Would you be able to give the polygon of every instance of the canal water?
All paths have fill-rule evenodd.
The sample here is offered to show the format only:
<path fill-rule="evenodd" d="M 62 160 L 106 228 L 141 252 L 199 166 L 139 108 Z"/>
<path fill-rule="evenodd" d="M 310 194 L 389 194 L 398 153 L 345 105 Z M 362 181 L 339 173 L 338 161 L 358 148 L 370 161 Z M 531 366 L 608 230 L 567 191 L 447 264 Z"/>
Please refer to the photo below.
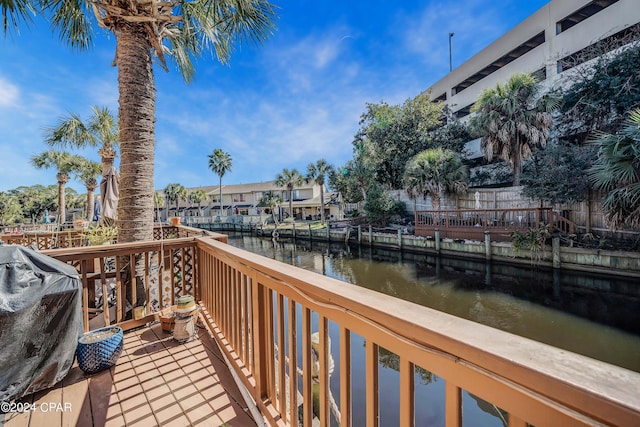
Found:
<path fill-rule="evenodd" d="M 639 372 L 640 366 L 640 280 L 628 278 L 537 268 L 533 265 L 511 265 L 456 258 L 448 258 L 386 250 L 304 241 L 279 240 L 229 233 L 229 244 L 264 256 L 454 315 Z M 416 371 L 416 425 L 444 425 L 444 380 L 422 369 Z M 381 426 L 396 426 L 398 413 L 397 394 L 392 391 L 399 388 L 398 359 L 396 355 L 381 348 L 380 357 L 380 382 L 390 393 L 384 396 L 386 403 L 380 405 Z M 353 357 L 353 425 L 364 425 L 365 388 L 364 375 L 364 341 L 356 335 L 352 341 Z M 501 426 L 505 424 L 505 414 L 491 405 L 465 392 L 463 398 L 464 425 L 483 426 Z M 339 364 L 336 360 L 336 368 L 330 382 L 334 398 L 339 402 Z M 339 330 L 337 325 L 330 324 L 331 342 L 338 343 Z"/>

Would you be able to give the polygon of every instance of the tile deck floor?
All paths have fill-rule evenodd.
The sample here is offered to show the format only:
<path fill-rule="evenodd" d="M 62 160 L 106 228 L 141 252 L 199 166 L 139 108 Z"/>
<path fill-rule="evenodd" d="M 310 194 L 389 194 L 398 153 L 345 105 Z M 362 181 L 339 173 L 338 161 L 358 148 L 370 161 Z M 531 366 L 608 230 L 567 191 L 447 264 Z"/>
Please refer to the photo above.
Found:
<path fill-rule="evenodd" d="M 179 343 L 172 339 L 171 335 L 163 332 L 159 324 L 125 333 L 123 352 L 115 367 L 87 377 L 76 365 L 56 387 L 25 397 L 22 401 L 32 403 L 36 409 L 30 413 L 4 415 L 4 424 L 9 427 L 106 426 L 178 426 L 257 426 L 224 361 L 217 345 L 206 329 L 198 328 L 198 338 L 187 343 Z M 0 426 L 3 426 L 3 415 L 0 413 Z"/>

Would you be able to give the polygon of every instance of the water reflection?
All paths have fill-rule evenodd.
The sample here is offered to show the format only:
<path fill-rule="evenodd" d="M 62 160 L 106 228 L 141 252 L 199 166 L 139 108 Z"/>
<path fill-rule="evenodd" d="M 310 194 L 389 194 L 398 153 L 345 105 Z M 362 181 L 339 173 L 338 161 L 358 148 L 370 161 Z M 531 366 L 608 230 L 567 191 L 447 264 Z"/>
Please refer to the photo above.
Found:
<path fill-rule="evenodd" d="M 275 241 L 237 234 L 231 234 L 228 243 L 277 260 L 464 318 L 640 372 L 640 288 L 634 280 L 607 276 L 591 275 L 477 261 L 376 249 L 302 241 Z"/>

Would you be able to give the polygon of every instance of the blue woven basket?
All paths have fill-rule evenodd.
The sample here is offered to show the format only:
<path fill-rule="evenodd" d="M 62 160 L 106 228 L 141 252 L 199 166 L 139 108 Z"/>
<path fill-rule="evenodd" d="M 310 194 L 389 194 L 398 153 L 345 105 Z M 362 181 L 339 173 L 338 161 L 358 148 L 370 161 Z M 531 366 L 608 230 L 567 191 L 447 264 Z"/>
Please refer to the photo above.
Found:
<path fill-rule="evenodd" d="M 111 326 L 84 333 L 78 340 L 77 355 L 79 367 L 87 374 L 91 374 L 113 366 L 121 354 L 123 349 L 123 331 L 121 327 L 117 326 Z"/>

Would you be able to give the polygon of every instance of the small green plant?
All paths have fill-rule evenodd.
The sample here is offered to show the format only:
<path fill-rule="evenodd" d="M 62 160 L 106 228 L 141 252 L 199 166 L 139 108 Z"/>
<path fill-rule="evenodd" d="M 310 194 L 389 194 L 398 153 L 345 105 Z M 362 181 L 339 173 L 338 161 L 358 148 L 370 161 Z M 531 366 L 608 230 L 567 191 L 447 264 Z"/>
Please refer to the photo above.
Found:
<path fill-rule="evenodd" d="M 118 236 L 118 228 L 114 226 L 104 225 L 97 225 L 99 226 L 92 227 L 85 230 L 83 236 L 87 241 L 88 245 L 92 246 L 97 245 L 101 245 L 114 242 Z"/>
<path fill-rule="evenodd" d="M 538 228 L 532 229 L 525 233 L 521 233 L 518 231 L 514 231 L 511 235 L 511 239 L 514 250 L 516 253 L 523 249 L 530 249 L 531 259 L 532 262 L 540 260 L 545 248 L 545 242 L 551 236 L 550 227 L 548 224 L 541 224 Z"/>

